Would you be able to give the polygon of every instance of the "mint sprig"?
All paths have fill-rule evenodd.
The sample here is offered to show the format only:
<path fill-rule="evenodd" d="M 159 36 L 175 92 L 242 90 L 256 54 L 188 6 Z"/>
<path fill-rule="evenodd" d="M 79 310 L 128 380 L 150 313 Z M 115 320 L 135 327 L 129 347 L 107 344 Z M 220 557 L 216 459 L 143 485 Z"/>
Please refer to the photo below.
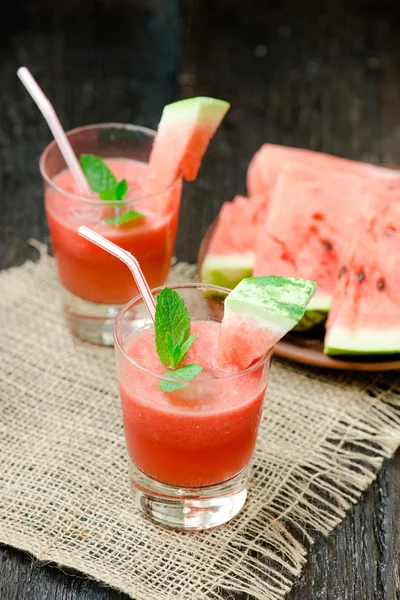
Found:
<path fill-rule="evenodd" d="M 190 317 L 189 312 L 182 298 L 174 291 L 167 287 L 162 290 L 157 299 L 155 319 L 155 341 L 157 352 L 162 363 L 166 366 L 177 367 L 179 363 L 183 360 L 188 350 L 196 337 L 190 335 Z M 191 343 L 184 345 L 188 340 L 192 337 Z"/>
<path fill-rule="evenodd" d="M 122 179 L 119 183 L 114 175 L 102 158 L 92 154 L 81 154 L 80 159 L 80 164 L 92 190 L 99 195 L 100 199 L 107 201 L 120 201 L 124 199 L 128 192 L 128 185 L 126 179 Z M 146 216 L 134 210 L 128 210 L 121 215 L 117 215 L 104 219 L 110 225 L 116 226 L 128 223 L 139 218 L 143 219 Z"/>
<path fill-rule="evenodd" d="M 143 219 L 146 217 L 140 213 L 130 209 L 124 213 L 120 216 L 108 217 L 104 219 L 107 224 L 115 226 L 121 225 L 132 221 L 138 219 Z"/>
<path fill-rule="evenodd" d="M 92 154 L 80 154 L 80 165 L 88 181 L 90 186 L 93 191 L 100 194 L 107 190 L 115 190 L 117 185 L 117 181 L 114 175 L 109 168 L 101 158 Z"/>
<path fill-rule="evenodd" d="M 164 374 L 165 377 L 173 378 L 179 380 L 179 379 L 190 380 L 194 378 L 201 373 L 204 368 L 197 364 L 190 364 L 179 368 L 173 371 L 166 371 Z M 170 392 L 185 388 L 188 384 L 182 381 L 175 381 L 160 380 L 158 385 L 161 390 L 165 392 Z"/>
<path fill-rule="evenodd" d="M 123 200 L 126 195 L 128 191 L 128 185 L 126 179 L 122 180 L 116 184 L 115 188 L 108 190 L 104 190 L 99 193 L 100 199 L 105 200 Z"/>
<path fill-rule="evenodd" d="M 155 342 L 158 355 L 163 365 L 173 369 L 166 372 L 165 376 L 181 379 L 192 379 L 198 375 L 202 370 L 201 366 L 194 364 L 176 369 L 185 358 L 197 335 L 190 333 L 190 314 L 182 298 L 174 291 L 166 287 L 161 292 L 157 298 L 155 317 Z M 174 389 L 185 388 L 187 384 L 182 382 L 173 382 L 159 381 L 159 388 L 165 391 L 172 391 L 171 384 Z"/>

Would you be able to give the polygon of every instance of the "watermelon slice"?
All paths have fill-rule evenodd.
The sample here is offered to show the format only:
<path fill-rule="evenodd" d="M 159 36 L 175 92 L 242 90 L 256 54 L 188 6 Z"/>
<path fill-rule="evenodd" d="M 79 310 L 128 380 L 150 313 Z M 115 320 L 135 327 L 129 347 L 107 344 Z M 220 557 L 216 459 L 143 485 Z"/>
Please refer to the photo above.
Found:
<path fill-rule="evenodd" d="M 224 314 L 219 335 L 219 361 L 223 367 L 233 366 L 239 371 L 248 368 L 263 356 L 291 329 L 300 321 L 308 304 L 316 289 L 316 284 L 311 281 L 293 278 L 268 276 L 243 279 L 226 298 L 224 308 Z"/>
<path fill-rule="evenodd" d="M 363 179 L 344 173 L 324 173 L 311 169 L 305 169 L 301 164 L 287 163 L 281 172 L 275 190 L 272 194 L 265 225 L 260 227 L 256 247 L 255 276 L 268 274 L 309 279 L 317 282 L 318 290 L 308 307 L 305 328 L 324 319 L 330 306 L 332 292 L 337 279 L 340 251 L 345 237 L 354 219 L 354 205 L 362 204 L 365 192 Z"/>
<path fill-rule="evenodd" d="M 226 202 L 222 205 L 216 225 L 201 268 L 201 282 L 217 285 L 233 289 L 243 278 L 251 276 L 253 271 L 255 258 L 254 252 L 257 226 L 259 221 L 263 216 L 263 200 L 260 196 L 249 199 L 237 195 L 232 202 Z"/>
<path fill-rule="evenodd" d="M 343 251 L 339 268 L 337 282 L 327 323 L 327 333 L 325 339 L 325 353 L 338 355 L 351 354 L 391 354 L 400 353 L 400 285 L 399 281 L 400 267 L 400 186 L 391 186 L 370 195 L 368 209 L 360 217 L 352 239 Z"/>
<path fill-rule="evenodd" d="M 173 183 L 180 173 L 188 181 L 196 179 L 202 158 L 212 137 L 229 108 L 229 103 L 216 99 L 205 97 L 196 97 L 169 104 L 164 108 L 151 153 L 148 170 L 149 175 L 148 186 L 148 192 L 154 192 L 164 189 Z"/>
<path fill-rule="evenodd" d="M 400 179 L 400 173 L 392 169 L 386 168 L 342 158 L 327 154 L 310 150 L 265 143 L 254 156 L 248 168 L 247 179 L 247 187 L 249 195 L 263 194 L 267 201 L 275 187 L 283 165 L 287 162 L 295 162 L 307 168 L 314 168 L 320 171 L 333 171 L 337 173 L 346 173 L 386 180 Z"/>

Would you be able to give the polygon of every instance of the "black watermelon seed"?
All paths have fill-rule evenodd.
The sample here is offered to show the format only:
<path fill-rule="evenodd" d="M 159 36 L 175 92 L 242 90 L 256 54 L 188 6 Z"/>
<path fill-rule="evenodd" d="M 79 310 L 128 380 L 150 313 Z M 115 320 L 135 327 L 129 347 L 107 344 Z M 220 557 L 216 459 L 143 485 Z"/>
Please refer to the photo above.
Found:
<path fill-rule="evenodd" d="M 377 287 L 379 291 L 382 291 L 385 287 L 385 282 L 383 278 L 380 278 L 377 282 Z"/>
<path fill-rule="evenodd" d="M 340 270 L 339 273 L 339 279 L 346 274 L 347 270 L 347 267 L 344 265 L 343 265 Z"/>
<path fill-rule="evenodd" d="M 359 271 L 356 275 L 357 278 L 360 283 L 365 279 L 365 272 L 363 271 Z"/>
<path fill-rule="evenodd" d="M 389 237 L 393 236 L 396 232 L 396 229 L 392 226 L 388 226 L 384 231 L 384 235 L 388 237 Z"/>
<path fill-rule="evenodd" d="M 323 240 L 322 242 L 322 246 L 323 245 L 325 249 L 329 251 L 333 249 L 333 248 L 332 244 L 328 241 L 327 240 Z"/>

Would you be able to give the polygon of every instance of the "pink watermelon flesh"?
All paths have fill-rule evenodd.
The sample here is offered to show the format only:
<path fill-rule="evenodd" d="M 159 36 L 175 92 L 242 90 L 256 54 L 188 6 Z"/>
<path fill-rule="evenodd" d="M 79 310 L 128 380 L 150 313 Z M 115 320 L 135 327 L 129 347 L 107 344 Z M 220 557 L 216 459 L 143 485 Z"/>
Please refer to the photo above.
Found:
<path fill-rule="evenodd" d="M 218 345 L 219 351 L 218 359 L 222 367 L 232 367 L 238 370 L 242 370 L 251 366 L 267 353 L 284 335 L 296 325 L 303 316 L 305 310 L 316 290 L 316 282 L 300 279 L 271 276 L 247 278 L 240 282 L 225 298 L 224 313 L 219 333 Z"/>
<path fill-rule="evenodd" d="M 295 162 L 307 168 L 314 168 L 320 171 L 332 171 L 338 173 L 351 173 L 362 176 L 380 179 L 400 179 L 400 174 L 394 170 L 338 157 L 324 153 L 303 149 L 270 144 L 264 144 L 254 156 L 249 166 L 247 176 L 248 195 L 263 194 L 267 203 L 274 189 L 283 166 L 288 162 Z"/>
<path fill-rule="evenodd" d="M 179 175 L 190 181 L 196 178 L 204 154 L 213 135 L 220 124 L 229 107 L 228 103 L 223 101 L 204 97 L 198 97 L 184 100 L 168 105 L 164 109 L 163 113 L 153 145 L 149 163 L 147 192 L 157 192 L 172 184 Z"/>
<path fill-rule="evenodd" d="M 215 255 L 234 253 L 240 253 L 254 250 L 255 244 L 255 233 L 257 225 L 263 212 L 263 197 L 258 197 L 246 198 L 242 196 L 236 196 L 232 202 L 226 202 L 222 205 L 214 232 L 208 248 L 208 254 Z"/>
<path fill-rule="evenodd" d="M 264 356 L 267 348 L 272 348 L 282 336 L 260 326 L 256 323 L 239 317 L 234 317 L 224 322 L 220 329 L 219 336 L 219 354 L 218 359 L 220 367 L 232 370 L 242 371 L 248 368 L 257 362 L 260 358 Z"/>
<path fill-rule="evenodd" d="M 342 174 L 321 173 L 312 169 L 306 169 L 300 164 L 288 162 L 282 170 L 271 198 L 268 212 L 264 226 L 259 228 L 254 275 L 277 275 L 310 279 L 317 282 L 318 290 L 309 308 L 327 311 L 337 275 L 339 256 L 342 246 L 342 241 L 353 221 L 353 207 L 362 204 L 365 193 L 363 181 L 359 178 Z"/>
<path fill-rule="evenodd" d="M 202 265 L 201 278 L 203 282 L 233 288 L 243 278 L 252 274 L 254 266 L 254 253 L 257 227 L 259 222 L 264 216 L 264 203 L 262 197 L 247 198 L 237 195 L 232 202 L 226 202 L 222 205 L 215 228 Z"/>
<path fill-rule="evenodd" d="M 343 250 L 336 279 L 337 282 L 332 299 L 332 304 L 327 323 L 327 334 L 325 340 L 325 352 L 329 354 L 396 353 L 400 351 L 400 186 L 383 186 L 375 194 L 372 189 L 364 213 L 359 218 L 354 228 L 352 238 Z"/>

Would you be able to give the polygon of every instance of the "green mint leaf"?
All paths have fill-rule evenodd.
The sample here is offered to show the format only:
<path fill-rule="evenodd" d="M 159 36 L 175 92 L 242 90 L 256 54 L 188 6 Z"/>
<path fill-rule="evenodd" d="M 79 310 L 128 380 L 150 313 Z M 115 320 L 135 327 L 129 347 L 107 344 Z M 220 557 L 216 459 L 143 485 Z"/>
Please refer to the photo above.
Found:
<path fill-rule="evenodd" d="M 117 184 L 115 188 L 111 189 L 106 189 L 99 192 L 99 196 L 101 200 L 118 201 L 123 200 L 126 195 L 128 191 L 128 186 L 127 181 L 124 179 Z"/>
<path fill-rule="evenodd" d="M 172 337 L 171 333 L 168 331 L 166 331 L 165 336 L 165 345 L 167 350 L 168 356 L 169 357 L 173 357 L 175 349 L 175 346 Z M 171 364 L 170 366 L 175 366 Z"/>
<path fill-rule="evenodd" d="M 128 185 L 126 179 L 124 179 L 119 182 L 118 183 L 115 189 L 115 193 L 117 201 L 118 200 L 123 200 L 126 195 L 128 191 Z"/>
<path fill-rule="evenodd" d="M 113 201 L 117 200 L 116 196 L 116 192 L 115 189 L 110 189 L 112 190 L 104 190 L 99 193 L 99 196 L 101 200 L 106 200 Z"/>
<path fill-rule="evenodd" d="M 138 219 L 145 219 L 145 215 L 142 214 L 133 210 L 129 210 L 120 216 L 109 217 L 104 219 L 107 224 L 115 226 L 125 224 Z"/>
<path fill-rule="evenodd" d="M 115 190 L 117 185 L 117 181 L 115 177 L 104 161 L 100 157 L 90 154 L 81 154 L 80 159 L 80 164 L 92 190 L 97 193 L 103 192 L 106 190 Z"/>
<path fill-rule="evenodd" d="M 173 349 L 171 357 L 171 365 L 174 369 L 175 368 L 180 364 L 181 360 L 181 347 L 178 345 Z"/>
<path fill-rule="evenodd" d="M 158 355 L 162 363 L 166 366 L 176 366 L 175 352 L 175 348 L 182 347 L 190 335 L 190 316 L 183 299 L 174 291 L 166 287 L 161 292 L 157 298 L 155 317 L 155 342 Z"/>
<path fill-rule="evenodd" d="M 180 361 L 179 359 L 181 352 L 181 348 L 179 345 L 175 346 L 170 332 L 166 333 L 165 341 L 168 351 L 170 360 L 170 364 L 173 368 L 177 367 Z"/>
<path fill-rule="evenodd" d="M 191 380 L 198 376 L 204 368 L 197 364 L 190 364 L 179 368 L 174 371 L 166 371 L 163 376 L 175 379 Z M 159 389 L 165 392 L 170 392 L 187 387 L 188 383 L 183 381 L 175 381 L 160 380 L 158 384 Z"/>
<path fill-rule="evenodd" d="M 179 353 L 178 357 L 177 362 L 176 364 L 180 364 L 185 358 L 188 351 L 197 337 L 197 334 L 192 334 L 183 344 L 180 348 L 178 345 L 177 349 L 179 349 Z"/>

